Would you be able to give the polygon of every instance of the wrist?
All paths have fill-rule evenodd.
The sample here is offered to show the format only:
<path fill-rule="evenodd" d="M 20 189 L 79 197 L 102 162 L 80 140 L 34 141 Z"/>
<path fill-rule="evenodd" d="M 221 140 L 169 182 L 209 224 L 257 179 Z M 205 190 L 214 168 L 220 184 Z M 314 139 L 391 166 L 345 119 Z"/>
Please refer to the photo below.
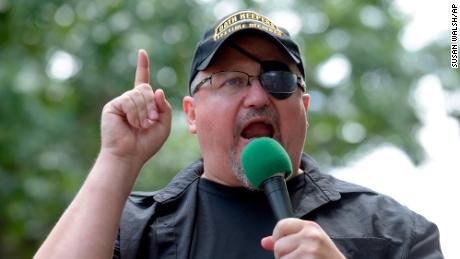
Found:
<path fill-rule="evenodd" d="M 143 164 L 135 159 L 130 159 L 129 157 L 125 157 L 119 156 L 107 151 L 101 150 L 96 160 L 91 173 L 89 177 L 99 179 L 96 181 L 108 187 L 116 187 L 117 191 L 123 190 L 123 192 L 129 193 L 131 190 L 139 174 Z"/>
<path fill-rule="evenodd" d="M 118 167 L 120 167 L 129 172 L 126 172 L 132 174 L 132 171 L 139 172 L 142 167 L 143 167 L 144 163 L 140 158 L 134 156 L 124 155 L 117 154 L 107 149 L 102 148 L 100 151 L 96 160 L 96 163 L 100 162 L 105 163 L 109 163 Z"/>

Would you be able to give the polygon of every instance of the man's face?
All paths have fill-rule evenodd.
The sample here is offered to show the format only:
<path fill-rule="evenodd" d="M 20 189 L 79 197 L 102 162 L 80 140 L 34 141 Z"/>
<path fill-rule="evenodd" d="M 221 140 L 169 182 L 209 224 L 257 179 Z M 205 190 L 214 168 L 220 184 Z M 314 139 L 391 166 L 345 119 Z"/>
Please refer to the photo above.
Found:
<path fill-rule="evenodd" d="M 206 82 L 192 97 L 184 97 L 184 110 L 186 114 L 190 131 L 197 134 L 204 161 L 204 177 L 223 184 L 233 186 L 249 186 L 242 170 L 240 157 L 243 149 L 252 139 L 259 137 L 272 137 L 282 144 L 290 156 L 295 174 L 299 165 L 307 128 L 306 112 L 308 107 L 309 97 L 303 94 L 299 87 L 289 98 L 282 100 L 276 99 L 263 88 L 258 79 L 253 79 L 250 86 L 235 92 L 224 88 L 216 89 L 210 88 L 210 82 Z M 260 64 L 231 47 L 224 45 L 214 58 L 212 63 L 206 70 L 199 73 L 194 81 L 195 84 L 214 73 L 222 71 L 241 71 L 251 75 L 259 75 L 261 71 Z M 298 68 L 277 46 L 260 36 L 244 36 L 236 38 L 234 42 L 252 55 L 263 61 L 274 60 L 286 63 L 294 73 L 300 75 Z"/>

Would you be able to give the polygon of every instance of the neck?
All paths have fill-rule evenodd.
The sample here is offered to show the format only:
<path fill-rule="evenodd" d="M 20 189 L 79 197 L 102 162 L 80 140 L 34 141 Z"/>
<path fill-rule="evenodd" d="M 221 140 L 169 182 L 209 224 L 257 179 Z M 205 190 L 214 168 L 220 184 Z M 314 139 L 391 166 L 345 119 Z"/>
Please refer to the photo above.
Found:
<path fill-rule="evenodd" d="M 214 182 L 224 185 L 234 187 L 240 187 L 245 186 L 233 175 L 235 174 L 231 173 L 226 177 L 222 177 L 215 174 L 209 173 L 209 171 L 205 170 L 201 176 L 201 177 Z"/>

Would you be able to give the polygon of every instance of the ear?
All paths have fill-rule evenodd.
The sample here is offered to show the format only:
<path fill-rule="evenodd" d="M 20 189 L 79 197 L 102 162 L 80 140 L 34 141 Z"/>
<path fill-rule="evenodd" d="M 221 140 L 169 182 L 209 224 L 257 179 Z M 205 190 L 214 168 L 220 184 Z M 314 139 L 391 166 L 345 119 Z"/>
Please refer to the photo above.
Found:
<path fill-rule="evenodd" d="M 306 114 L 308 111 L 310 100 L 310 95 L 308 94 L 304 94 L 302 95 L 302 99 L 304 106 Z"/>
<path fill-rule="evenodd" d="M 196 117 L 195 108 L 196 108 L 195 104 L 195 100 L 193 97 L 189 96 L 185 96 L 183 100 L 183 110 L 185 114 L 189 130 L 192 134 L 196 134 Z"/>

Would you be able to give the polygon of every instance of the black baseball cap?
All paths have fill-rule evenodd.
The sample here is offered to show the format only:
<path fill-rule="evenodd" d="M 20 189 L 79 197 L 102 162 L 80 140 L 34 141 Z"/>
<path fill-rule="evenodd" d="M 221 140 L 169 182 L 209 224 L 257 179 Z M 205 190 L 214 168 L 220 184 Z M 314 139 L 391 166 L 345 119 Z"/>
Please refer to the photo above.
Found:
<path fill-rule="evenodd" d="M 250 10 L 244 10 L 232 13 L 224 17 L 208 28 L 204 34 L 202 39 L 198 42 L 191 65 L 191 70 L 189 80 L 189 93 L 192 95 L 191 85 L 193 80 L 198 72 L 207 68 L 210 64 L 213 58 L 221 46 L 229 39 L 233 36 L 242 32 L 259 34 L 266 37 L 277 45 L 288 54 L 297 65 L 304 78 L 304 69 L 301 55 L 297 44 L 291 37 L 287 30 L 277 25 L 266 17 Z"/>

